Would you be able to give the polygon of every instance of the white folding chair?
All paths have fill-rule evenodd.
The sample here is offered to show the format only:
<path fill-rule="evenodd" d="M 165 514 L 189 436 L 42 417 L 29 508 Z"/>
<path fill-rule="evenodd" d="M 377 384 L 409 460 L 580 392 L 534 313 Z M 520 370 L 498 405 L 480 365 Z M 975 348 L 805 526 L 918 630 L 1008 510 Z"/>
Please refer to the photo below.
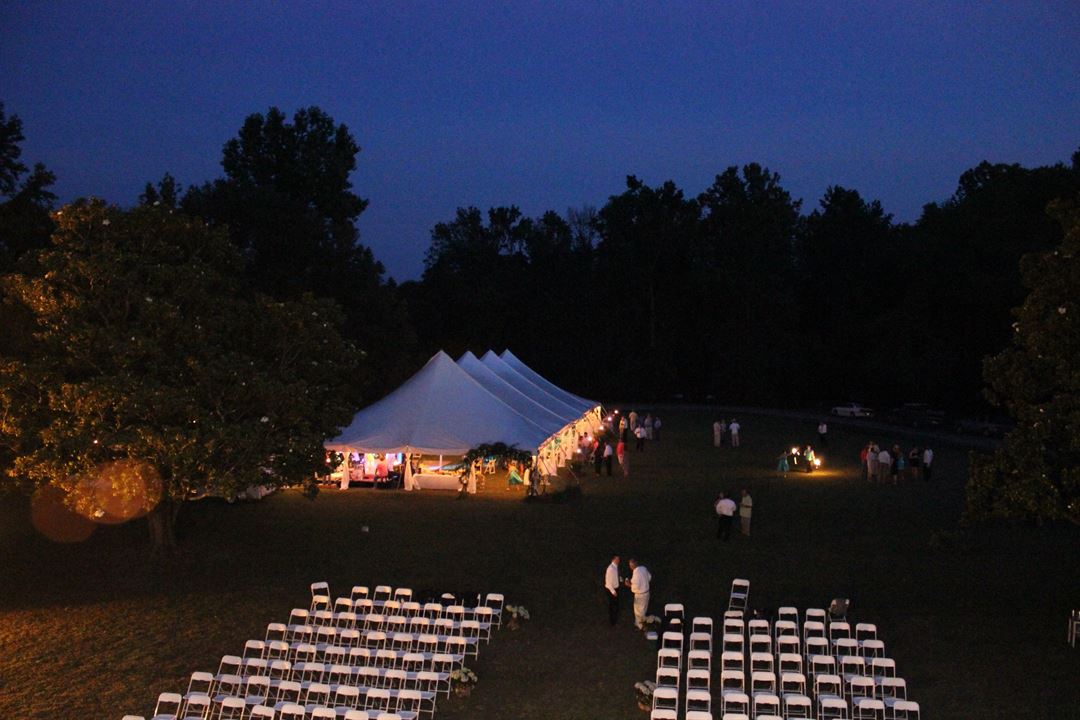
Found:
<path fill-rule="evenodd" d="M 729 599 L 729 610 L 745 611 L 747 607 L 750 585 L 749 580 L 737 578 L 732 581 Z"/>
<path fill-rule="evenodd" d="M 650 720 L 677 720 L 678 716 L 676 710 L 662 708 L 658 709 L 654 708 L 650 713 Z"/>
<path fill-rule="evenodd" d="M 721 704 L 722 714 L 725 715 L 732 713 L 747 715 L 750 713 L 750 699 L 748 695 L 744 693 L 732 692 L 722 693 Z"/>
<path fill-rule="evenodd" d="M 765 716 L 775 716 L 780 714 L 781 710 L 781 700 L 776 694 L 763 692 L 754 694 L 752 698 L 754 717 L 758 720 Z"/>
<path fill-rule="evenodd" d="M 311 708 L 309 712 L 309 720 L 337 720 L 337 714 L 334 709 L 327 707 L 320 706 L 318 707 Z"/>
<path fill-rule="evenodd" d="M 729 692 L 745 692 L 745 678 L 744 673 L 740 670 L 722 670 L 720 678 L 721 682 L 721 694 Z"/>
<path fill-rule="evenodd" d="M 848 705 L 843 699 L 833 696 L 822 696 L 818 698 L 818 720 L 846 720 L 848 717 Z"/>
<path fill-rule="evenodd" d="M 265 704 L 271 696 L 271 681 L 269 677 L 264 675 L 257 675 L 255 676 L 250 676 L 246 679 L 243 698 L 246 704 L 250 706 Z"/>
<path fill-rule="evenodd" d="M 376 603 L 383 602 L 391 599 L 392 595 L 392 588 L 387 585 L 379 585 L 375 587 L 373 594 L 373 599 Z"/>
<path fill-rule="evenodd" d="M 679 694 L 677 689 L 657 687 L 653 693 L 653 710 L 662 709 L 671 710 L 677 712 L 679 707 Z"/>
<path fill-rule="evenodd" d="M 777 609 L 777 620 L 780 621 L 793 623 L 797 626 L 799 622 L 799 614 L 797 608 L 790 606 L 784 606 Z"/>
<path fill-rule="evenodd" d="M 278 710 L 278 720 L 305 720 L 306 716 L 306 711 L 303 705 L 296 703 L 284 703 Z"/>
<path fill-rule="evenodd" d="M 690 710 L 685 713 L 685 720 L 713 720 L 713 716 L 711 712 L 704 711 Z"/>
<path fill-rule="evenodd" d="M 222 698 L 215 716 L 216 720 L 242 720 L 247 711 L 247 705 L 243 699 L 239 697 L 227 697 Z"/>
<path fill-rule="evenodd" d="M 828 624 L 828 636 L 831 644 L 835 645 L 838 640 L 843 639 L 853 639 L 850 625 L 845 621 L 834 621 Z"/>
<path fill-rule="evenodd" d="M 688 713 L 692 711 L 711 712 L 711 695 L 708 690 L 698 689 L 688 689 L 686 693 L 685 704 L 685 712 Z"/>
<path fill-rule="evenodd" d="M 369 599 L 370 593 L 369 587 L 357 585 L 358 586 L 353 586 L 350 592 L 350 597 L 354 604 L 359 600 L 364 599 Z"/>
<path fill-rule="evenodd" d="M 778 671 L 781 673 L 802 673 L 804 665 L 802 655 L 791 653 L 780 653 L 778 656 Z"/>
<path fill-rule="evenodd" d="M 371 717 L 367 711 L 362 709 L 351 709 L 346 711 L 342 720 L 371 720 Z"/>
<path fill-rule="evenodd" d="M 680 685 L 681 675 L 678 669 L 667 667 L 657 667 L 655 680 L 657 687 L 666 687 L 678 689 Z"/>
<path fill-rule="evenodd" d="M 729 670 L 743 673 L 745 670 L 744 656 L 743 652 L 725 651 L 721 653 L 721 669 L 725 671 Z"/>
<path fill-rule="evenodd" d="M 860 653 L 862 656 L 869 659 L 874 658 L 885 657 L 885 647 L 884 642 L 878 639 L 866 639 L 868 640 L 859 641 Z"/>
<path fill-rule="evenodd" d="M 813 717 L 813 707 L 812 702 L 809 697 L 803 694 L 785 694 L 782 699 L 784 715 L 788 720 L 792 720 L 796 718 L 809 719 Z"/>
<path fill-rule="evenodd" d="M 685 609 L 683 604 L 679 603 L 669 603 L 664 605 L 663 610 L 663 617 L 667 619 L 678 619 L 680 622 L 684 620 L 685 616 Z"/>
<path fill-rule="evenodd" d="M 827 614 L 825 610 L 820 608 L 808 608 L 804 614 L 805 621 L 812 621 L 819 622 L 823 624 L 827 621 Z"/>
<path fill-rule="evenodd" d="M 803 625 L 803 638 L 804 642 L 811 638 L 826 638 L 826 632 L 825 623 L 823 622 L 812 620 L 806 620 Z"/>
<path fill-rule="evenodd" d="M 700 632 L 692 632 L 690 636 L 690 650 L 703 650 L 709 652 L 711 655 L 712 647 L 712 637 L 710 633 Z"/>
<path fill-rule="evenodd" d="M 800 672 L 782 672 L 780 676 L 780 686 L 779 691 L 782 696 L 791 695 L 806 695 L 806 677 Z"/>
<path fill-rule="evenodd" d="M 692 619 L 691 628 L 691 633 L 707 633 L 711 639 L 714 625 L 712 617 L 702 616 L 697 616 Z"/>
<path fill-rule="evenodd" d="M 495 623 L 496 627 L 501 627 L 501 618 L 504 605 L 504 596 L 500 593 L 489 593 L 485 596 L 484 605 L 492 609 L 495 619 Z"/>
<path fill-rule="evenodd" d="M 890 716 L 893 716 L 892 710 L 896 702 L 907 700 L 906 680 L 904 678 L 884 677 L 876 680 L 876 697 L 884 702 Z"/>
<path fill-rule="evenodd" d="M 688 669 L 686 674 L 687 678 L 686 683 L 687 689 L 693 689 L 709 691 L 711 687 L 711 671 L 703 669 Z"/>
<path fill-rule="evenodd" d="M 681 652 L 673 649 L 660 649 L 657 653 L 657 666 L 662 667 L 673 668 L 677 670 L 681 670 L 682 664 L 682 657 Z"/>
<path fill-rule="evenodd" d="M 767 635 L 758 635 L 749 635 L 749 649 L 751 653 L 763 653 L 772 654 L 773 650 L 771 637 Z"/>
<path fill-rule="evenodd" d="M 776 677 L 773 672 L 763 671 L 751 672 L 751 689 L 750 691 L 752 696 L 761 693 L 775 694 L 776 690 Z M 758 714 L 756 710 L 754 714 Z"/>
<path fill-rule="evenodd" d="M 918 703 L 910 700 L 899 700 L 892 706 L 893 716 L 894 720 L 920 720 L 920 707 Z"/>
<path fill-rule="evenodd" d="M 394 590 L 393 595 L 393 599 L 401 602 L 405 602 L 411 600 L 413 596 L 413 591 L 411 588 L 399 587 Z"/>
<path fill-rule="evenodd" d="M 249 720 L 275 720 L 275 716 L 276 714 L 273 708 L 264 705 L 253 706 L 249 711 Z"/>
<path fill-rule="evenodd" d="M 331 610 L 331 600 L 328 582 L 317 582 L 310 585 L 311 597 L 311 604 L 309 610 L 314 613 L 317 610 Z"/>
<path fill-rule="evenodd" d="M 853 720 L 885 720 L 885 704 L 880 700 L 871 698 L 861 697 L 853 700 L 852 705 L 852 716 Z"/>
<path fill-rule="evenodd" d="M 759 618 L 753 618 L 747 624 L 748 634 L 752 637 L 756 635 L 762 635 L 766 637 L 771 636 L 771 631 L 770 624 L 767 620 Z"/>
<path fill-rule="evenodd" d="M 703 670 L 711 672 L 711 652 L 704 650 L 691 650 L 687 656 L 687 665 L 688 669 Z"/>
<path fill-rule="evenodd" d="M 750 654 L 750 667 L 751 671 L 775 672 L 774 657 L 770 652 L 755 652 Z"/>
<path fill-rule="evenodd" d="M 740 634 L 725 633 L 722 638 L 722 644 L 721 646 L 722 652 L 733 652 L 744 653 L 745 645 L 744 636 Z"/>
<path fill-rule="evenodd" d="M 888 677 L 891 678 L 896 678 L 896 664 L 894 658 L 876 657 L 871 659 L 870 666 L 871 674 L 875 679 Z"/>
<path fill-rule="evenodd" d="M 788 653 L 802 656 L 802 648 L 801 641 L 798 635 L 782 635 L 777 638 L 776 647 L 777 654 Z"/>
<path fill-rule="evenodd" d="M 211 713 L 213 704 L 211 698 L 206 694 L 195 693 L 186 698 L 183 716 L 183 720 L 207 720 Z"/>
<path fill-rule="evenodd" d="M 745 621 L 740 617 L 725 617 L 723 623 L 723 634 L 735 634 L 740 635 L 745 634 Z"/>
<path fill-rule="evenodd" d="M 860 698 L 875 698 L 878 690 L 875 682 L 871 677 L 855 676 L 845 680 L 845 690 L 848 700 L 853 703 Z"/>
<path fill-rule="evenodd" d="M 681 653 L 683 649 L 684 637 L 681 632 L 665 631 L 661 637 L 661 648 L 676 649 Z"/>

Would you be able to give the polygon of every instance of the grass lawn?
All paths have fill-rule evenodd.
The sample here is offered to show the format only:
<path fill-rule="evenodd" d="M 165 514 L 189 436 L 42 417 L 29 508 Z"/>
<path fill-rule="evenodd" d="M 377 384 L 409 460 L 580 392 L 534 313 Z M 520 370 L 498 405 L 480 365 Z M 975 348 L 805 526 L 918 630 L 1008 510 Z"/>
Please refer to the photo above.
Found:
<path fill-rule="evenodd" d="M 777 478 L 774 458 L 786 445 L 815 439 L 813 423 L 743 415 L 743 448 L 711 448 L 711 412 L 685 409 L 664 412 L 663 441 L 631 456 L 631 478 L 586 478 L 584 496 L 572 503 L 521 503 L 522 491 L 490 487 L 484 495 L 459 502 L 448 492 L 325 491 L 314 503 L 288 491 L 252 504 L 196 503 L 181 516 L 183 556 L 160 564 L 147 555 L 144 523 L 102 528 L 87 542 L 72 546 L 51 544 L 30 531 L 25 501 L 4 497 L 0 525 L 0 718 L 118 719 L 126 712 L 149 715 L 158 692 L 183 689 L 192 670 L 215 670 L 221 654 L 240 652 L 246 639 L 262 637 L 267 622 L 286 620 L 290 607 L 308 604 L 308 583 L 323 579 L 344 593 L 355 583 L 500 592 L 531 611 L 533 620 L 518 632 L 501 630 L 473 664 L 481 683 L 471 698 L 439 701 L 438 719 L 468 718 L 640 718 L 631 685 L 654 675 L 655 653 L 634 630 L 627 596 L 619 627 L 609 628 L 601 583 L 611 553 L 640 557 L 653 573 L 653 611 L 669 600 L 685 602 L 689 614 L 722 614 L 732 577 L 751 579 L 751 607 L 824 606 L 834 596 L 853 597 L 852 621 L 874 621 L 926 718 L 1080 717 L 1080 653 L 1064 643 L 1069 608 L 1080 606 L 1080 528 L 985 527 L 962 538 L 955 531 L 962 501 L 967 452 L 938 446 L 933 485 L 869 486 L 857 481 L 857 449 L 867 440 L 914 442 L 832 426 L 824 473 Z M 752 537 L 719 544 L 711 505 L 717 490 L 748 488 L 756 501 Z"/>

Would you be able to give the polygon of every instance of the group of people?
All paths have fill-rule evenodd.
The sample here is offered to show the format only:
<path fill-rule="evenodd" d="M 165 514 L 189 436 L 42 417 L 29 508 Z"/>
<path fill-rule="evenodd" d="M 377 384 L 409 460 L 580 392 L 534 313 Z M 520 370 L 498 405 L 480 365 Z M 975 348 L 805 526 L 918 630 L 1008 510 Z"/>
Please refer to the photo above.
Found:
<path fill-rule="evenodd" d="M 741 490 L 741 495 L 738 506 L 733 498 L 728 495 L 726 491 L 721 491 L 714 503 L 714 510 L 718 518 L 717 538 L 726 542 L 730 540 L 732 527 L 736 511 L 738 512 L 740 520 L 740 529 L 743 536 L 749 537 L 753 506 L 753 499 L 746 488 Z"/>
<path fill-rule="evenodd" d="M 590 459 L 593 463 L 596 476 L 600 476 L 605 468 L 607 476 L 612 476 L 613 463 L 617 459 L 624 478 L 629 476 L 629 460 L 627 455 L 625 439 L 620 438 L 614 445 L 610 436 L 592 435 L 585 434 L 578 437 L 578 445 L 579 452 Z"/>
<path fill-rule="evenodd" d="M 635 450 L 644 451 L 646 440 L 660 442 L 662 423 L 659 416 L 654 417 L 648 412 L 643 418 L 634 409 L 631 412 L 619 419 L 616 428 L 613 422 L 612 430 L 616 430 L 620 441 L 627 441 L 631 435 L 635 440 Z"/>
<path fill-rule="evenodd" d="M 620 605 L 620 589 L 626 587 L 632 594 L 635 625 L 639 630 L 644 628 L 644 622 L 647 615 L 650 596 L 651 574 L 646 567 L 633 558 L 629 559 L 628 563 L 631 570 L 631 577 L 621 577 L 619 572 L 620 556 L 614 555 L 605 572 L 604 586 L 608 596 L 609 617 L 610 625 L 615 626 L 618 620 Z"/>
<path fill-rule="evenodd" d="M 713 425 L 713 441 L 714 447 L 721 447 L 729 440 L 731 447 L 736 448 L 740 446 L 740 434 L 741 426 L 739 422 L 734 418 L 728 423 L 722 418 L 715 421 Z"/>
<path fill-rule="evenodd" d="M 905 454 L 899 444 L 894 444 L 891 449 L 879 447 L 875 441 L 870 441 L 860 452 L 863 480 L 871 482 L 885 482 L 890 481 L 895 485 L 902 479 L 931 481 L 935 451 L 928 447 L 921 449 L 917 446 L 913 447 Z"/>

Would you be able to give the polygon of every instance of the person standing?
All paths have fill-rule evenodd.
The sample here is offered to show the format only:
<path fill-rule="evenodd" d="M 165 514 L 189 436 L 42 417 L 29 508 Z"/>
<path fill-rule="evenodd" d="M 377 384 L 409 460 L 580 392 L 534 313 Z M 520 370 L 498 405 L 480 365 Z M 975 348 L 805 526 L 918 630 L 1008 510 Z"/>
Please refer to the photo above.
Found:
<path fill-rule="evenodd" d="M 713 441 L 714 447 L 721 447 L 724 431 L 722 421 L 718 420 L 713 422 Z"/>
<path fill-rule="evenodd" d="M 631 558 L 628 563 L 632 571 L 631 579 L 627 580 L 627 584 L 633 594 L 633 608 L 635 620 L 635 625 L 639 630 L 644 628 L 644 619 L 647 614 L 650 597 L 651 574 L 645 566 L 639 564 L 637 560 Z"/>
<path fill-rule="evenodd" d="M 653 419 L 651 413 L 647 413 L 644 419 L 643 426 L 645 430 L 645 437 L 648 441 L 653 439 L 653 433 L 654 429 L 653 424 Z"/>
<path fill-rule="evenodd" d="M 634 431 L 636 439 L 635 448 L 639 451 L 643 451 L 645 447 L 645 441 L 646 435 L 644 427 L 638 426 Z"/>
<path fill-rule="evenodd" d="M 638 426 L 638 415 L 634 409 L 628 414 L 629 424 L 629 428 L 632 433 Z"/>
<path fill-rule="evenodd" d="M 905 473 L 906 464 L 906 460 L 899 444 L 894 444 L 892 452 L 893 460 L 893 465 L 891 471 L 893 484 L 897 486 L 900 476 Z"/>
<path fill-rule="evenodd" d="M 600 476 L 603 463 L 603 458 L 604 444 L 600 442 L 599 438 L 597 437 L 593 444 L 592 450 L 595 475 Z"/>
<path fill-rule="evenodd" d="M 870 450 L 870 444 L 867 444 L 861 449 L 859 458 L 860 460 L 862 476 L 862 480 L 866 482 L 869 476 L 868 465 L 868 458 Z"/>
<path fill-rule="evenodd" d="M 923 451 L 922 460 L 922 464 L 923 480 L 929 482 L 931 479 L 932 464 L 934 459 L 934 451 L 928 447 Z"/>
<path fill-rule="evenodd" d="M 878 477 L 879 467 L 878 457 L 879 455 L 879 449 L 875 442 L 871 441 L 869 446 L 867 458 L 868 478 L 871 483 L 876 482 Z"/>
<path fill-rule="evenodd" d="M 731 446 L 735 448 L 740 446 L 740 434 L 741 426 L 734 417 L 729 426 L 729 430 L 731 435 Z"/>
<path fill-rule="evenodd" d="M 817 431 L 819 443 L 819 447 L 823 448 L 827 447 L 827 432 L 828 430 L 826 421 L 822 420 L 818 426 Z"/>
<path fill-rule="evenodd" d="M 883 484 L 891 474 L 892 458 L 888 450 L 883 446 L 878 453 L 878 475 Z"/>
<path fill-rule="evenodd" d="M 629 463 L 628 456 L 626 452 L 626 445 L 625 440 L 620 439 L 616 447 L 616 457 L 619 463 L 624 478 L 628 477 L 629 471 L 628 467 Z"/>
<path fill-rule="evenodd" d="M 727 497 L 725 492 L 721 492 L 714 506 L 718 519 L 718 524 L 717 537 L 726 542 L 730 540 L 731 527 L 736 509 L 736 504 L 732 499 Z"/>
<path fill-rule="evenodd" d="M 608 596 L 609 621 L 611 626 L 615 626 L 617 622 L 619 613 L 619 601 L 618 592 L 620 584 L 619 571 L 620 556 L 614 555 L 606 570 L 604 583 Z"/>
<path fill-rule="evenodd" d="M 911 480 L 914 481 L 919 480 L 921 475 L 921 453 L 919 448 L 915 446 L 908 452 L 908 472 Z"/>
<path fill-rule="evenodd" d="M 611 444 L 610 440 L 606 440 L 604 444 L 603 456 L 603 460 L 608 478 L 612 476 L 612 467 L 613 463 L 614 449 Z"/>
<path fill-rule="evenodd" d="M 739 512 L 741 527 L 741 533 L 745 536 L 749 537 L 750 533 L 750 527 L 753 505 L 753 501 L 747 489 L 743 488 L 741 492 L 741 497 L 739 505 Z"/>
<path fill-rule="evenodd" d="M 653 438 L 656 442 L 660 442 L 660 436 L 662 423 L 658 416 L 653 419 L 653 432 L 654 438 Z"/>

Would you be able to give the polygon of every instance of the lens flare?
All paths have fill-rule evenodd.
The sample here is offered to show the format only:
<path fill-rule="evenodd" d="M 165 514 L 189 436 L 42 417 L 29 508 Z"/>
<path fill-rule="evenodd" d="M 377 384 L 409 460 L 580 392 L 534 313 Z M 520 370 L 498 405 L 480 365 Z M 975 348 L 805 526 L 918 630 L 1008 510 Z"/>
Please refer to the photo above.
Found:
<path fill-rule="evenodd" d="M 126 459 L 102 463 L 93 472 L 79 478 L 73 491 L 74 506 L 77 513 L 92 521 L 105 524 L 119 524 L 146 515 L 155 507 L 161 497 L 162 485 L 160 476 L 152 465 L 142 461 Z"/>
<path fill-rule="evenodd" d="M 54 542 L 67 543 L 81 542 L 89 538 L 94 531 L 95 525 L 92 521 L 74 512 L 68 505 L 66 500 L 67 494 L 63 489 L 49 484 L 38 488 L 33 495 L 31 503 L 31 521 L 36 530 Z"/>

